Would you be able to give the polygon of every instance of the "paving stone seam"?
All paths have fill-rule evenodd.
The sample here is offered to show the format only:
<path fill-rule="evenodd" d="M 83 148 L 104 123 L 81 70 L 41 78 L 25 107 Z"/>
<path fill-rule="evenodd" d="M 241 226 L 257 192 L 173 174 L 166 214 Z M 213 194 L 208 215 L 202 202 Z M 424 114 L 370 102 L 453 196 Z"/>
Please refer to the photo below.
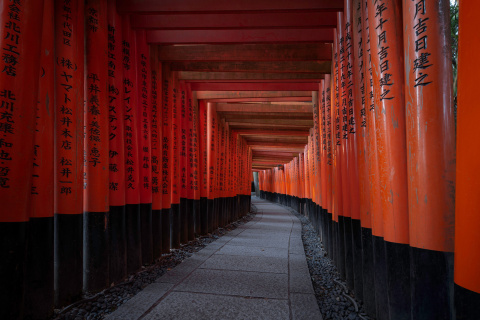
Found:
<path fill-rule="evenodd" d="M 190 291 L 178 290 L 173 291 L 176 293 L 190 293 L 202 295 L 220 296 L 224 296 L 242 298 L 252 300 L 269 300 L 282 301 L 286 301 L 289 299 L 275 298 L 259 296 L 248 296 L 240 295 L 228 294 L 224 293 L 220 294 L 205 292 Z"/>
<path fill-rule="evenodd" d="M 206 270 L 221 271 L 238 271 L 247 273 L 264 274 L 271 274 L 284 275 L 289 273 L 279 272 L 273 272 L 261 271 L 257 271 L 238 269 L 223 269 L 205 268 L 199 267 L 198 269 Z"/>
<path fill-rule="evenodd" d="M 176 287 L 177 287 L 196 270 L 207 260 L 226 245 L 229 242 L 249 228 L 245 228 L 244 230 L 240 232 L 234 237 L 223 244 L 204 259 L 202 263 L 196 267 L 195 267 L 185 276 L 164 294 L 145 311 L 137 320 L 140 320 L 144 318 L 156 308 L 170 293 L 174 292 Z M 255 221 L 254 225 L 259 221 L 260 221 L 263 216 L 263 211 L 260 213 L 261 217 L 258 217 L 258 209 L 257 214 L 254 218 L 243 226 L 249 225 L 251 222 Z M 205 250 L 208 246 L 204 248 Z M 190 258 L 194 256 L 193 254 Z"/>

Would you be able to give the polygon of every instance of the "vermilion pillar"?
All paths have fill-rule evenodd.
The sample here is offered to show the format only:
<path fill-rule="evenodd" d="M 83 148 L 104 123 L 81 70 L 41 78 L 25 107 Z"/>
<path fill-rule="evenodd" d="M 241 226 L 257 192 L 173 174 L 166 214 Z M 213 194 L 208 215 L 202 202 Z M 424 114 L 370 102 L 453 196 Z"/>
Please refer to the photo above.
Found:
<path fill-rule="evenodd" d="M 171 103 L 172 97 L 171 92 L 172 80 L 170 70 L 165 63 L 162 67 L 162 129 L 161 156 L 162 179 L 161 183 L 162 201 L 162 252 L 166 253 L 170 252 L 171 244 L 170 234 L 171 218 L 170 210 L 171 204 L 171 184 L 172 152 L 171 147 L 172 131 L 171 112 L 172 114 Z"/>
<path fill-rule="evenodd" d="M 107 43 L 108 34 L 107 23 L 107 2 L 98 0 L 87 0 L 85 8 L 86 64 L 85 68 L 86 78 L 85 84 L 86 88 L 85 133 L 84 139 L 85 147 L 84 161 L 85 165 L 84 208 L 84 290 L 88 292 L 97 292 L 109 286 L 108 233 L 109 189 L 109 118 L 108 99 L 109 95 L 108 88 L 108 66 Z"/>
<path fill-rule="evenodd" d="M 124 91 L 123 79 L 122 48 L 122 21 L 116 10 L 116 1 L 108 0 L 108 106 L 109 118 L 108 122 L 109 134 L 109 152 L 108 163 L 109 169 L 109 204 L 110 202 L 108 222 L 109 242 L 109 273 L 110 283 L 117 283 L 125 278 L 127 274 L 126 251 L 125 198 L 125 182 L 126 178 L 125 161 L 125 142 L 124 119 L 125 115 L 123 95 Z"/>
<path fill-rule="evenodd" d="M 346 75 L 346 93 L 347 119 L 347 126 L 349 137 L 346 145 L 348 152 L 347 157 L 349 182 L 348 186 L 350 199 L 350 212 L 351 222 L 350 229 L 352 248 L 353 282 L 354 291 L 357 297 L 362 300 L 363 292 L 362 259 L 361 232 L 361 228 L 359 204 L 359 195 L 357 157 L 357 136 L 358 120 L 354 112 L 356 103 L 355 94 L 355 88 L 359 86 L 358 80 L 355 76 L 354 61 L 359 59 L 354 59 L 354 49 L 353 10 L 361 7 L 353 8 L 353 0 L 344 0 L 344 17 L 345 45 Z M 359 19 L 354 22 L 358 23 Z M 347 223 L 346 227 L 349 227 Z"/>
<path fill-rule="evenodd" d="M 152 193 L 151 148 L 151 102 L 150 98 L 151 84 L 149 47 L 146 42 L 146 34 L 144 30 L 136 31 L 135 44 L 136 58 L 137 104 L 137 132 L 139 156 L 139 166 L 140 180 L 139 184 L 140 196 L 140 225 L 142 249 L 142 264 L 149 264 L 153 262 L 152 223 Z"/>
<path fill-rule="evenodd" d="M 478 195 L 480 184 L 480 173 L 478 165 L 478 160 L 480 156 L 480 141 L 476 132 L 477 126 L 476 118 L 480 113 L 478 106 L 477 89 L 475 80 L 479 70 L 477 49 L 480 48 L 480 40 L 478 36 L 478 13 L 480 9 L 480 2 L 474 1 L 460 1 L 459 14 L 458 90 L 457 137 L 456 203 L 455 234 L 455 302 L 457 319 L 475 319 L 480 312 L 480 276 L 478 272 L 480 268 L 480 235 L 478 231 L 480 224 L 480 218 L 478 214 L 480 207 L 480 199 Z M 429 50 L 436 49 L 429 46 Z M 424 74 L 431 70 L 426 69 Z M 435 51 L 431 50 L 433 56 Z"/>
<path fill-rule="evenodd" d="M 363 31 L 363 36 L 366 40 L 363 42 L 365 55 L 364 60 L 366 71 L 366 98 L 367 138 L 367 158 L 369 174 L 369 199 L 372 221 L 372 239 L 373 247 L 374 277 L 375 314 L 378 319 L 388 319 L 389 315 L 388 306 L 387 283 L 383 226 L 383 220 L 380 197 L 380 185 L 377 143 L 376 135 L 377 127 L 375 119 L 376 114 L 374 109 L 379 107 L 375 103 L 375 96 L 380 94 L 373 89 L 373 77 L 372 56 L 374 49 L 370 48 L 376 44 L 375 40 L 371 40 L 369 17 L 369 12 L 368 7 L 373 5 L 364 0 L 364 5 L 362 9 L 364 26 Z"/>
<path fill-rule="evenodd" d="M 359 264 L 356 263 L 356 268 L 360 268 L 363 284 L 361 291 L 356 282 L 355 289 L 355 293 L 364 301 L 367 312 L 371 315 L 375 314 L 374 270 L 373 259 L 372 230 L 370 209 L 368 158 L 367 152 L 368 144 L 368 139 L 367 120 L 366 116 L 368 104 L 366 70 L 366 55 L 364 43 L 366 39 L 364 36 L 364 25 L 362 13 L 363 0 L 354 0 L 352 5 L 353 13 L 352 30 L 353 46 L 354 50 L 352 55 L 353 61 L 353 72 L 355 77 L 354 96 L 354 106 L 356 141 L 356 160 L 358 179 L 356 186 L 358 193 L 358 204 L 352 210 L 360 219 L 360 237 L 354 236 L 354 245 L 357 245 L 356 251 L 361 250 L 361 254 Z M 357 273 L 354 278 L 357 279 Z"/>
<path fill-rule="evenodd" d="M 218 134 L 217 130 L 217 126 L 215 106 L 211 103 L 207 103 L 207 121 L 206 125 L 207 133 L 207 182 L 208 186 L 207 205 L 208 214 L 207 212 L 208 222 L 208 232 L 213 232 L 215 210 L 214 212 L 215 189 L 216 167 L 216 141 L 217 143 L 216 135 Z"/>
<path fill-rule="evenodd" d="M 320 153 L 321 163 L 320 165 L 321 181 L 322 205 L 321 210 L 322 228 L 324 247 L 325 251 L 328 252 L 329 237 L 328 230 L 329 221 L 328 214 L 328 210 L 327 183 L 328 179 L 327 172 L 328 161 L 327 154 L 327 143 L 326 128 L 327 124 L 326 113 L 326 86 L 325 81 L 326 80 L 322 79 L 319 85 L 319 112 L 320 134 Z"/>
<path fill-rule="evenodd" d="M 126 212 L 125 217 L 127 240 L 127 273 L 133 272 L 139 269 L 142 263 L 141 246 L 140 221 L 140 187 L 141 189 L 140 176 L 139 145 L 137 113 L 138 103 L 137 95 L 138 85 L 136 75 L 137 61 L 135 43 L 135 34 L 130 27 L 130 19 L 126 16 L 122 23 L 122 33 L 123 37 L 122 46 L 122 60 L 124 72 L 123 79 L 123 85 L 125 148 L 126 194 Z"/>
<path fill-rule="evenodd" d="M 171 162 L 171 206 L 170 210 L 171 214 L 171 248 L 180 248 L 180 194 L 181 190 L 180 185 L 180 148 L 181 114 L 180 116 L 181 108 L 181 99 L 178 80 L 172 72 L 170 76 L 172 80 L 171 93 L 171 101 L 170 105 L 171 109 L 171 116 L 170 120 L 172 125 L 171 132 L 170 148 L 172 153 Z"/>
<path fill-rule="evenodd" d="M 200 139 L 199 152 L 199 169 L 200 205 L 199 220 L 200 226 L 199 230 L 201 235 L 204 235 L 208 233 L 208 208 L 207 204 L 208 194 L 208 138 L 208 127 L 207 122 L 208 116 L 207 109 L 208 111 L 207 105 L 203 100 L 199 100 L 199 135 Z M 238 177 L 238 172 L 236 172 L 234 177 Z M 238 139 L 234 142 L 237 144 Z"/>
<path fill-rule="evenodd" d="M 331 91 L 332 85 L 332 77 L 328 73 L 325 77 L 325 116 L 324 114 L 325 122 L 325 129 L 326 151 L 326 186 L 327 218 L 328 246 L 327 250 L 329 255 L 332 257 L 333 251 L 333 239 L 332 241 L 333 233 L 332 226 L 333 222 L 332 209 L 333 211 L 332 188 L 332 183 L 333 177 L 332 173 L 333 163 L 332 124 L 333 126 L 332 120 L 333 121 L 331 109 L 332 105 Z"/>
<path fill-rule="evenodd" d="M 161 85 L 162 81 L 161 65 L 158 60 L 158 54 L 156 46 L 150 46 L 150 73 L 151 89 L 150 93 L 151 101 L 151 164 L 152 179 L 151 181 L 152 195 L 152 247 L 154 260 L 161 257 L 162 249 L 162 120 L 161 97 Z"/>
<path fill-rule="evenodd" d="M 55 98 L 56 127 L 55 138 L 55 262 L 55 303 L 58 307 L 66 305 L 78 299 L 82 294 L 83 238 L 83 217 L 84 129 L 84 52 L 84 1 L 71 1 L 68 6 L 62 1 L 55 1 L 55 85 L 56 89 Z"/>
<path fill-rule="evenodd" d="M 412 319 L 432 319 L 451 318 L 453 311 L 453 264 L 455 201 L 454 197 L 455 179 L 455 130 L 453 106 L 451 51 L 449 34 L 446 30 L 450 30 L 449 1 L 403 1 L 403 27 L 404 33 L 406 121 L 408 158 L 408 185 L 410 240 L 412 307 Z"/>
<path fill-rule="evenodd" d="M 344 241 L 343 245 L 345 252 L 345 277 L 348 287 L 353 288 L 354 284 L 353 265 L 352 237 L 351 226 L 351 208 L 353 204 L 350 195 L 350 176 L 349 168 L 351 164 L 348 159 L 351 157 L 351 151 L 348 146 L 350 143 L 351 136 L 349 120 L 350 117 L 349 112 L 349 94 L 353 89 L 353 81 L 348 77 L 349 59 L 347 50 L 347 40 L 351 46 L 351 40 L 348 39 L 352 34 L 347 35 L 346 22 L 346 14 L 338 13 L 337 24 L 338 28 L 339 52 L 339 97 L 340 127 L 341 145 L 340 158 L 342 186 L 342 195 L 343 211 L 339 213 L 340 242 Z"/>
<path fill-rule="evenodd" d="M 322 203 L 321 174 L 320 145 L 320 136 L 319 99 L 319 92 L 315 90 L 312 94 L 313 108 L 313 118 L 314 122 L 313 135 L 313 148 L 315 179 L 315 184 L 316 188 L 314 198 L 314 218 L 317 231 L 320 233 L 323 239 L 323 235 L 321 231 L 321 218 L 320 212 Z"/>
<path fill-rule="evenodd" d="M 402 12 L 401 0 L 383 0 L 374 2 L 368 8 L 371 57 L 373 81 L 375 96 L 375 113 L 377 148 L 381 188 L 380 193 L 383 217 L 390 318 L 410 318 L 410 292 L 409 233 L 407 183 L 407 157 L 405 123 L 404 70 L 402 26 L 401 12 Z"/>
<path fill-rule="evenodd" d="M 187 85 L 186 90 L 186 143 L 185 150 L 187 158 L 185 171 L 187 195 L 187 241 L 191 241 L 195 239 L 195 205 L 196 207 L 195 198 L 195 183 L 196 177 L 194 180 L 195 163 L 196 153 L 195 155 L 196 145 L 194 148 L 194 137 L 196 142 L 196 134 L 194 125 L 195 117 L 193 97 L 190 85 Z"/>
<path fill-rule="evenodd" d="M 200 225 L 201 209 L 201 186 L 202 186 L 200 178 L 201 176 L 200 155 L 200 137 L 199 133 L 200 125 L 199 106 L 198 101 L 196 98 L 196 92 L 191 92 L 190 95 L 192 111 L 192 120 L 193 126 L 191 148 L 192 146 L 193 158 L 193 162 L 190 169 L 192 182 L 191 187 L 193 194 L 193 201 L 194 229 L 194 235 L 201 235 Z"/>
<path fill-rule="evenodd" d="M 185 82 L 181 81 L 179 90 L 180 108 L 179 112 L 180 120 L 179 150 L 180 152 L 180 186 L 180 239 L 182 244 L 188 242 L 188 228 L 190 223 L 189 218 L 191 214 L 191 210 L 189 206 L 187 182 L 188 168 L 188 140 L 189 122 L 187 118 L 187 95 Z"/>
<path fill-rule="evenodd" d="M 24 314 L 24 318 L 48 318 L 53 314 L 54 300 L 54 271 L 54 170 L 54 113 L 52 113 L 54 92 L 54 11 L 53 0 L 44 1 L 42 36 L 41 41 L 38 101 L 36 112 L 33 164 L 30 217 L 28 225 L 28 238 L 26 262 Z"/>

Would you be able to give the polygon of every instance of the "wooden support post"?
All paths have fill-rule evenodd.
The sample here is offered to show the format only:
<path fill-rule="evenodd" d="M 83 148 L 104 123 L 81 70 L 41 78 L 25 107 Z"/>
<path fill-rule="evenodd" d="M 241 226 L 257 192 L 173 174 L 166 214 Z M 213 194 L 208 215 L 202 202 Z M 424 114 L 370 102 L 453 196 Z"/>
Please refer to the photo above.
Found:
<path fill-rule="evenodd" d="M 196 92 L 192 92 L 190 96 L 192 109 L 192 123 L 193 121 L 192 141 L 193 163 L 191 169 L 192 178 L 192 182 L 191 189 L 193 189 L 193 213 L 195 220 L 194 235 L 197 236 L 201 235 L 200 218 L 202 214 L 201 207 L 201 193 L 202 181 L 200 180 L 201 176 L 201 171 L 200 134 L 200 123 L 199 104 L 196 98 Z"/>
<path fill-rule="evenodd" d="M 33 164 L 31 195 L 31 205 L 28 224 L 25 284 L 24 317 L 38 319 L 48 318 L 52 316 L 54 305 L 54 142 L 54 113 L 52 113 L 54 92 L 54 5 L 53 0 L 44 1 L 42 36 L 41 41 L 38 101 L 36 112 Z M 6 110 L 1 110 L 1 114 Z"/>
<path fill-rule="evenodd" d="M 146 42 L 145 31 L 136 31 L 136 39 L 135 43 L 136 57 L 137 62 L 136 67 L 137 95 L 137 132 L 139 156 L 139 167 L 140 181 L 139 185 L 140 193 L 140 228 L 142 248 L 142 264 L 149 264 L 153 262 L 152 223 L 152 188 L 151 183 L 152 179 L 151 162 L 151 125 L 150 76 L 150 63 L 149 48 Z"/>
<path fill-rule="evenodd" d="M 215 189 L 216 167 L 216 135 L 218 134 L 217 130 L 218 124 L 216 119 L 216 115 L 215 106 L 213 103 L 207 103 L 206 110 L 207 108 L 207 121 L 206 125 L 207 133 L 206 138 L 207 136 L 207 182 L 208 186 L 207 188 L 208 192 L 207 197 L 207 211 L 208 209 L 207 217 L 208 221 L 207 222 L 208 227 L 207 232 L 213 232 L 215 213 L 215 207 L 214 203 L 215 197 Z"/>
<path fill-rule="evenodd" d="M 124 39 L 122 43 L 122 59 L 124 71 L 123 78 L 124 123 L 125 143 L 124 149 L 125 153 L 126 197 L 125 220 L 127 239 L 127 273 L 134 272 L 141 268 L 142 262 L 141 246 L 140 197 L 140 166 L 139 157 L 137 109 L 138 108 L 137 95 L 138 85 L 136 75 L 136 69 L 137 61 L 135 43 L 135 33 L 131 30 L 128 17 L 122 20 L 122 34 Z"/>
<path fill-rule="evenodd" d="M 84 134 L 84 48 L 84 1 L 71 1 L 70 6 L 65 6 L 63 1 L 55 1 L 55 84 L 56 88 L 55 109 L 56 116 L 55 151 L 55 281 L 55 306 L 60 307 L 67 305 L 80 298 L 82 292 L 83 266 L 83 212 Z"/>
<path fill-rule="evenodd" d="M 448 32 L 450 28 L 449 1 L 403 1 L 403 25 L 404 35 L 406 120 L 408 163 L 409 234 L 410 244 L 411 289 L 412 319 L 429 319 L 453 318 L 453 264 L 455 201 L 454 195 L 455 185 L 455 130 L 453 104 L 451 48 Z"/>
<path fill-rule="evenodd" d="M 199 173 L 200 201 L 199 224 L 200 222 L 199 233 L 201 235 L 206 235 L 208 232 L 208 208 L 207 204 L 208 200 L 208 163 L 208 126 L 207 124 L 208 120 L 207 105 L 202 99 L 199 103 L 199 135 L 200 139 L 199 152 Z"/>
<path fill-rule="evenodd" d="M 162 243 L 163 239 L 162 234 L 162 172 L 162 125 L 161 92 L 162 74 L 161 65 L 158 60 L 158 54 L 156 46 L 150 46 L 150 73 L 151 89 L 150 93 L 151 101 L 151 163 L 152 181 L 151 179 L 152 195 L 152 241 L 153 259 L 155 260 L 161 257 L 162 251 Z"/>
<path fill-rule="evenodd" d="M 107 16 L 107 2 L 96 0 L 88 0 L 85 5 L 86 45 L 85 85 L 86 97 L 84 151 L 85 170 L 84 193 L 84 278 L 84 292 L 97 292 L 109 286 L 109 262 L 108 258 L 109 246 L 108 232 L 109 192 L 109 148 L 108 69 L 107 41 L 108 37 Z"/>
<path fill-rule="evenodd" d="M 332 142 L 332 120 L 333 122 L 332 113 L 332 96 L 331 98 L 332 79 L 331 75 L 326 75 L 324 83 L 325 93 L 325 112 L 324 110 L 325 131 L 326 159 L 325 161 L 326 165 L 326 203 L 327 225 L 328 241 L 326 249 L 331 258 L 333 254 L 333 234 L 332 227 L 333 219 L 332 212 L 333 207 L 332 192 L 332 179 L 333 155 L 332 151 L 333 147 Z"/>
<path fill-rule="evenodd" d="M 180 109 L 177 114 L 180 118 L 180 125 L 179 146 L 180 184 L 179 188 L 180 194 L 180 239 L 181 243 L 188 243 L 188 235 L 189 217 L 191 214 L 188 198 L 187 178 L 188 172 L 188 138 L 189 122 L 187 118 L 187 89 L 185 84 L 182 80 L 179 84 L 179 90 L 178 94 L 180 102 Z"/>
<path fill-rule="evenodd" d="M 375 115 L 377 148 L 379 168 L 381 208 L 383 215 L 387 276 L 387 287 L 389 311 L 390 318 L 399 318 L 406 319 L 410 318 L 410 284 L 409 223 L 408 217 L 407 176 L 407 157 L 405 123 L 404 72 L 402 25 L 401 13 L 402 9 L 401 0 L 382 0 L 368 6 L 371 58 L 375 103 Z"/>
<path fill-rule="evenodd" d="M 185 172 L 187 195 L 186 193 L 187 201 L 187 241 L 191 241 L 195 239 L 195 209 L 196 205 L 195 200 L 195 186 L 196 178 L 194 178 L 195 173 L 196 145 L 196 134 L 195 130 L 196 110 L 194 111 L 195 106 L 193 100 L 191 88 L 188 84 L 186 87 L 186 130 L 185 132 L 187 141 L 186 142 L 185 150 L 187 158 Z"/>
<path fill-rule="evenodd" d="M 172 106 L 171 86 L 173 85 L 171 77 L 171 73 L 166 64 L 162 64 L 162 141 L 161 145 L 162 155 L 161 161 L 162 171 L 162 183 L 161 181 L 162 191 L 162 253 L 169 253 L 171 246 L 170 227 L 171 229 L 171 216 L 170 212 L 171 202 L 171 181 L 172 177 L 171 173 L 172 163 L 172 151 L 171 147 L 172 131 L 171 114 L 172 110 L 171 106 Z"/>
<path fill-rule="evenodd" d="M 181 114 L 180 116 L 181 108 L 181 100 L 179 83 L 173 73 L 171 73 L 172 84 L 171 89 L 171 116 L 169 120 L 172 126 L 171 133 L 170 148 L 172 153 L 171 162 L 171 206 L 170 210 L 171 216 L 171 247 L 175 249 L 179 248 L 181 243 L 180 224 L 180 194 L 181 190 L 180 185 L 180 148 Z"/>
<path fill-rule="evenodd" d="M 110 283 L 117 283 L 123 280 L 127 275 L 126 246 L 125 201 L 126 186 L 125 154 L 124 108 L 123 65 L 120 60 L 122 56 L 122 20 L 116 10 L 116 1 L 110 0 L 108 2 L 108 97 L 109 119 L 109 200 L 110 205 L 109 210 L 108 228 L 109 238 L 109 273 Z"/>

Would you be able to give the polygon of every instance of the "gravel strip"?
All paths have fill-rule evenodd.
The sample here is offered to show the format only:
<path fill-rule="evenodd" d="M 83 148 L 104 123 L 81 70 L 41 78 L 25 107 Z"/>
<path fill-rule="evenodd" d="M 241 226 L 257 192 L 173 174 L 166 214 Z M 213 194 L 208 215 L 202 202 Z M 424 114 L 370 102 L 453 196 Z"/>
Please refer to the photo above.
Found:
<path fill-rule="evenodd" d="M 291 208 L 285 207 L 301 221 L 302 227 L 302 238 L 312 283 L 319 308 L 324 320 L 351 319 L 355 319 L 362 320 L 371 318 L 367 316 L 363 308 L 362 302 L 356 299 L 352 291 L 345 292 L 346 284 L 340 277 L 338 272 L 332 261 L 328 258 L 319 236 L 308 219 Z M 355 307 L 351 300 L 344 295 L 348 295 L 352 300 L 356 301 L 358 308 L 358 312 L 355 311 Z"/>
<path fill-rule="evenodd" d="M 53 320 L 86 320 L 102 319 L 108 314 L 114 311 L 120 306 L 148 285 L 154 282 L 161 276 L 189 257 L 220 237 L 253 219 L 257 211 L 253 203 L 249 214 L 227 226 L 216 230 L 211 234 L 196 239 L 183 246 L 179 249 L 172 249 L 170 254 L 165 254 L 157 260 L 155 264 L 144 266 L 137 272 L 128 276 L 126 280 L 94 295 L 85 294 L 82 300 L 78 301 L 73 304 L 62 309 L 55 309 Z"/>

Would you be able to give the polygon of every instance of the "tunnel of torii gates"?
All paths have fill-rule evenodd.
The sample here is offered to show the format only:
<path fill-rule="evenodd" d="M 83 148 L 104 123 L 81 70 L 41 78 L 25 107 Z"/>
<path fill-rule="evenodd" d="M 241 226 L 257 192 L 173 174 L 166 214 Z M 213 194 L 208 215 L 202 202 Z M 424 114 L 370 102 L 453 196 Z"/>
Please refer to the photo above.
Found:
<path fill-rule="evenodd" d="M 329 256 L 372 318 L 384 319 L 478 319 L 480 302 L 480 141 L 477 129 L 479 113 L 477 89 L 480 1 L 460 1 L 460 29 L 457 128 L 453 108 L 449 0 L 306 0 L 198 1 L 3 0 L 1 5 L 0 119 L 0 319 L 47 318 L 55 307 L 61 308 L 81 298 L 83 292 L 99 292 L 197 236 L 204 235 L 247 214 L 250 207 L 252 172 L 257 175 L 262 197 L 294 208 L 311 219 Z"/>

